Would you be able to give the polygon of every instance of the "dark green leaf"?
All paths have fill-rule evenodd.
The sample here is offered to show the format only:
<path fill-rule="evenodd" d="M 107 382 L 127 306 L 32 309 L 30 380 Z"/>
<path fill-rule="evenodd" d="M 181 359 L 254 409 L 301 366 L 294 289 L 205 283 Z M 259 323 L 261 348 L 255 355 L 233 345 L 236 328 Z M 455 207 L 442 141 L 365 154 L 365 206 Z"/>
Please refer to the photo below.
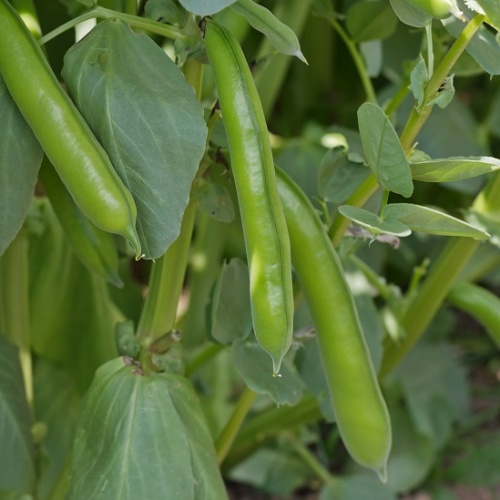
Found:
<path fill-rule="evenodd" d="M 214 447 L 198 399 L 188 380 L 177 375 L 147 373 L 129 358 L 118 358 L 107 363 L 100 368 L 83 402 L 82 412 L 78 424 L 72 456 L 68 499 L 103 499 L 117 498 L 125 500 L 147 499 L 220 500 L 227 498 L 224 486 L 216 460 Z"/>
<path fill-rule="evenodd" d="M 347 15 L 346 22 L 348 30 L 352 38 L 356 42 L 361 42 L 371 40 L 381 40 L 389 37 L 396 29 L 397 19 L 391 7 L 386 1 L 380 0 L 364 0 L 356 3 L 348 10 Z"/>
<path fill-rule="evenodd" d="M 469 237 L 477 239 L 488 239 L 489 235 L 483 231 L 459 219 L 453 217 L 437 209 L 412 204 L 402 203 L 397 204 L 390 204 L 385 207 L 383 212 L 383 216 L 391 220 L 397 219 L 414 231 L 438 235 Z"/>
<path fill-rule="evenodd" d="M 37 495 L 40 500 L 52 500 L 51 493 L 63 470 L 65 462 L 69 459 L 69 452 L 73 442 L 77 419 L 79 415 L 80 405 L 80 396 L 74 386 L 69 379 L 67 371 L 42 359 L 38 359 L 34 370 L 34 404 L 37 421 L 46 425 L 47 432 L 41 444 L 46 461 L 42 466 L 41 476 L 37 485 Z"/>
<path fill-rule="evenodd" d="M 321 196 L 327 201 L 335 203 L 341 203 L 347 200 L 354 192 L 366 179 L 370 175 L 370 171 L 364 165 L 350 161 L 347 152 L 341 147 L 329 149 L 323 158 L 318 175 L 318 190 Z"/>
<path fill-rule="evenodd" d="M 214 14 L 229 6 L 233 4 L 237 0 L 179 0 L 182 6 L 187 10 L 197 15 L 202 16 L 206 16 Z"/>
<path fill-rule="evenodd" d="M 145 16 L 156 21 L 174 24 L 181 22 L 182 18 L 182 12 L 173 0 L 147 0 L 145 7 Z"/>
<path fill-rule="evenodd" d="M 43 152 L 38 142 L 11 97 L 0 76 L 0 218 L 0 255 L 2 255 L 19 230 L 29 210 L 35 187 L 38 172 L 43 156 Z"/>
<path fill-rule="evenodd" d="M 413 179 L 428 182 L 445 182 L 463 180 L 483 175 L 500 169 L 500 160 L 492 157 L 480 156 L 482 157 L 453 157 L 442 159 L 436 159 L 411 163 L 411 170 Z"/>
<path fill-rule="evenodd" d="M 389 234 L 401 237 L 407 236 L 411 233 L 411 229 L 405 224 L 394 218 L 381 219 L 375 214 L 365 209 L 347 205 L 343 205 L 338 208 L 339 212 L 344 216 L 350 219 L 357 224 L 371 232 L 373 234 Z"/>
<path fill-rule="evenodd" d="M 408 88 L 411 90 L 417 103 L 417 106 L 421 106 L 424 98 L 424 94 L 425 86 L 429 80 L 429 76 L 427 68 L 425 61 L 420 54 L 420 59 L 416 66 L 413 69 L 410 76 L 410 84 Z"/>
<path fill-rule="evenodd" d="M 394 128 L 382 109 L 372 103 L 364 103 L 358 110 L 358 121 L 363 147 L 368 164 L 376 176 L 381 186 L 385 189 L 398 193 L 405 197 L 410 197 L 413 192 L 413 185 L 409 165 Z"/>
<path fill-rule="evenodd" d="M 116 170 L 133 195 L 138 209 L 137 229 L 145 256 L 150 259 L 160 257 L 178 236 L 183 214 L 189 200 L 190 188 L 204 151 L 207 131 L 201 106 L 196 99 L 194 90 L 186 81 L 181 71 L 168 57 L 162 49 L 144 34 L 136 34 L 120 21 L 108 20 L 97 25 L 88 36 L 70 50 L 66 56 L 63 72 L 70 94 L 108 153 Z"/>
<path fill-rule="evenodd" d="M 214 339 L 223 344 L 228 344 L 237 339 L 242 339 L 248 336 L 252 330 L 252 324 L 250 294 L 249 273 L 247 265 L 239 259 L 235 258 L 230 261 L 229 264 L 224 264 L 215 286 L 212 303 L 211 316 L 211 333 Z"/>
<path fill-rule="evenodd" d="M 122 321 L 115 324 L 114 329 L 116 343 L 118 354 L 121 356 L 128 356 L 137 359 L 141 349 L 141 344 L 139 339 L 135 333 L 134 323 L 131 319 L 130 320 Z"/>
<path fill-rule="evenodd" d="M 201 178 L 197 183 L 197 187 L 194 193 L 195 198 L 198 202 L 201 209 L 211 217 L 221 222 L 228 223 L 234 220 L 235 215 L 233 202 L 227 189 L 223 186 L 217 183 L 207 181 Z"/>
<path fill-rule="evenodd" d="M 279 376 L 273 376 L 273 372 L 269 357 L 260 347 L 257 343 L 242 340 L 238 340 L 232 343 L 231 353 L 234 364 L 244 379 L 249 388 L 260 394 L 266 394 L 270 396 L 276 404 L 293 406 L 299 402 L 302 397 L 302 384 L 299 376 L 294 367 L 285 361 L 282 365 Z"/>
<path fill-rule="evenodd" d="M 19 350 L 0 335 L 0 441 L 1 445 L 0 466 L 0 491 L 32 492 L 35 480 L 34 448 L 31 433 L 31 419 L 30 412 L 26 398 L 22 373 L 19 361 Z"/>
<path fill-rule="evenodd" d="M 423 27 L 432 20 L 432 16 L 412 4 L 406 0 L 390 0 L 391 5 L 395 13 L 402 22 L 410 26 L 419 28 Z"/>
<path fill-rule="evenodd" d="M 335 478 L 333 482 L 325 485 L 321 491 L 318 500 L 358 500 L 362 499 L 379 500 L 396 500 L 396 496 L 374 475 L 357 474 L 353 474 L 342 477 Z"/>
<path fill-rule="evenodd" d="M 266 8 L 256 3 L 252 0 L 239 0 L 232 4 L 231 8 L 246 19 L 252 27 L 265 35 L 276 50 L 286 55 L 295 56 L 307 64 L 307 62 L 300 49 L 300 44 L 298 39 L 293 30 L 276 18 L 273 13 Z"/>
<path fill-rule="evenodd" d="M 442 109 L 446 108 L 453 98 L 455 94 L 455 89 L 453 83 L 454 75 L 449 75 L 444 81 L 437 95 L 426 104 L 430 106 L 433 105 L 437 105 Z"/>

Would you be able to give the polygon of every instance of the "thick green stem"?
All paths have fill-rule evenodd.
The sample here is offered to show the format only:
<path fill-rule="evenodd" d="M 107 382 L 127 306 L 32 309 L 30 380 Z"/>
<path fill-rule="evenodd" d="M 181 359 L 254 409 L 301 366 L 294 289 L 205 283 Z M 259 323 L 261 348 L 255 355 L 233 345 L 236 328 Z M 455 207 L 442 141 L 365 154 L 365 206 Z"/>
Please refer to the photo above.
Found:
<path fill-rule="evenodd" d="M 216 451 L 217 461 L 219 465 L 224 461 L 241 427 L 243 422 L 249 411 L 256 397 L 256 393 L 248 388 L 245 389 L 241 395 L 231 417 L 216 442 Z"/>
<path fill-rule="evenodd" d="M 18 346 L 20 361 L 28 404 L 32 408 L 33 400 L 33 377 L 29 317 L 29 281 L 28 238 L 22 228 L 2 257 L 1 261 L 0 280 L 2 307 L 2 318 L 0 318 L 0 327 L 9 339 Z"/>
<path fill-rule="evenodd" d="M 235 441 L 232 450 L 228 455 L 224 463 L 223 468 L 229 470 L 239 463 L 264 444 L 284 431 L 289 431 L 317 421 L 322 418 L 321 412 L 315 399 L 311 396 L 307 394 L 300 403 L 293 407 L 274 407 L 259 414 L 242 427 L 241 431 Z"/>
<path fill-rule="evenodd" d="M 367 70 L 367 68 L 364 60 L 356 45 L 334 16 L 328 18 L 328 21 L 345 43 L 350 53 L 357 70 L 366 95 L 366 100 L 377 105 L 378 102 L 374 88 Z"/>
<path fill-rule="evenodd" d="M 202 349 L 187 365 L 185 374 L 188 378 L 192 375 L 202 366 L 223 350 L 225 349 L 224 345 L 212 343 Z"/>
<path fill-rule="evenodd" d="M 380 377 L 383 377 L 392 371 L 406 355 L 420 338 L 438 311 L 460 272 L 479 245 L 479 241 L 468 238 L 456 238 L 449 242 L 436 262 L 431 268 L 430 273 L 406 311 L 402 319 L 402 326 L 405 336 L 399 344 L 391 344 L 385 349 L 380 371 Z"/>
<path fill-rule="evenodd" d="M 174 40 L 183 36 L 182 31 L 174 27 L 151 20 L 133 15 L 108 9 L 99 6 L 63 24 L 43 37 L 39 41 L 39 45 L 43 45 L 65 32 L 73 28 L 78 24 L 84 21 L 96 18 L 106 19 L 115 18 L 129 24 L 135 28 L 140 29 L 166 37 Z"/>
<path fill-rule="evenodd" d="M 255 75 L 255 80 L 261 100 L 266 119 L 270 116 L 277 98 L 281 89 L 292 58 L 282 54 L 278 54 L 273 57 L 272 62 Z M 278 3 L 277 8 L 274 13 L 276 17 L 291 28 L 299 38 L 302 31 L 310 11 L 310 6 L 313 0 L 287 0 Z M 275 51 L 266 37 L 258 50 L 257 58 L 261 58 Z"/>

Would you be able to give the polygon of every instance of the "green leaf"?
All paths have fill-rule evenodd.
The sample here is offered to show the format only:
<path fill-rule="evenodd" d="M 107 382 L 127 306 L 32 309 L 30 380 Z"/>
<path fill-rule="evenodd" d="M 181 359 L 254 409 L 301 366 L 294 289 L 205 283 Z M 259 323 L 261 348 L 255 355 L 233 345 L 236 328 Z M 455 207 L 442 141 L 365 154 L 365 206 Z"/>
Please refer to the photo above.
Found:
<path fill-rule="evenodd" d="M 410 163 L 413 180 L 429 182 L 446 182 L 463 180 L 472 178 L 486 174 L 500 169 L 500 160 L 496 158 L 483 156 L 477 157 L 453 157 L 442 159 L 436 159 L 424 161 L 420 161 L 415 163 Z"/>
<path fill-rule="evenodd" d="M 153 20 L 171 24 L 179 24 L 182 20 L 182 12 L 173 0 L 148 0 L 146 3 L 144 12 L 147 17 Z"/>
<path fill-rule="evenodd" d="M 205 16 L 212 15 L 235 3 L 236 0 L 178 0 L 184 8 L 194 14 L 201 16 Z"/>
<path fill-rule="evenodd" d="M 257 343 L 240 340 L 236 340 L 232 345 L 231 354 L 235 366 L 244 379 L 248 387 L 259 394 L 266 394 L 270 396 L 277 405 L 287 405 L 292 406 L 298 403 L 302 397 L 302 386 L 300 378 L 293 366 L 285 361 L 282 364 L 279 376 L 273 376 L 273 372 L 269 357 L 260 347 Z"/>
<path fill-rule="evenodd" d="M 415 6 L 406 0 L 390 0 L 390 3 L 396 15 L 403 23 L 413 27 L 420 28 L 432 21 L 433 17 L 427 13 Z"/>
<path fill-rule="evenodd" d="M 339 212 L 343 215 L 375 235 L 378 234 L 388 234 L 403 237 L 407 236 L 411 234 L 411 229 L 405 224 L 394 218 L 381 219 L 375 214 L 365 209 L 347 205 L 343 205 L 338 208 Z"/>
<path fill-rule="evenodd" d="M 470 40 L 466 47 L 467 51 L 485 71 L 491 75 L 500 75 L 500 46 L 494 36 L 489 30 L 482 26 Z M 442 21 L 444 26 L 451 35 L 455 37 L 459 36 L 466 24 L 453 16 Z"/>
<path fill-rule="evenodd" d="M 470 209 L 467 215 L 467 219 L 470 223 L 486 232 L 491 235 L 489 242 L 490 244 L 496 246 L 494 247 L 500 248 L 500 222 L 489 217 L 485 214 L 480 213 Z"/>
<path fill-rule="evenodd" d="M 425 61 L 420 54 L 420 59 L 416 66 L 412 69 L 410 76 L 410 84 L 408 88 L 411 90 L 417 103 L 417 106 L 421 106 L 423 102 L 425 93 L 424 91 L 429 79 L 429 75 Z"/>
<path fill-rule="evenodd" d="M 35 481 L 34 446 L 31 434 L 31 420 L 30 411 L 26 400 L 23 377 L 19 361 L 19 353 L 17 348 L 0 335 L 0 440 L 2 451 L 0 458 L 0 491 L 13 491 L 30 493 L 33 489 Z"/>
<path fill-rule="evenodd" d="M 373 500 L 396 500 L 396 496 L 374 475 L 360 474 L 352 474 L 337 478 L 331 483 L 327 483 L 322 489 L 317 500 L 359 500 L 363 498 Z"/>
<path fill-rule="evenodd" d="M 46 426 L 47 432 L 41 444 L 46 461 L 42 463 L 41 476 L 37 484 L 37 495 L 40 500 L 51 500 L 51 493 L 63 469 L 73 442 L 76 425 L 80 409 L 80 396 L 75 387 L 68 378 L 68 372 L 60 367 L 42 359 L 38 359 L 35 366 L 34 377 L 34 405 L 37 421 L 42 423 Z"/>
<path fill-rule="evenodd" d="M 368 165 L 376 176 L 381 186 L 385 189 L 400 194 L 405 197 L 410 197 L 413 192 L 413 186 L 410 169 L 406 157 L 394 128 L 382 109 L 378 106 L 370 103 L 364 103 L 358 110 L 358 120 L 362 143 Z"/>
<path fill-rule="evenodd" d="M 497 31 L 500 31 L 500 3 L 496 0 L 475 0 L 480 6 L 488 17 L 488 23 L 495 27 Z"/>
<path fill-rule="evenodd" d="M 249 272 L 247 266 L 242 260 L 235 258 L 230 261 L 229 264 L 224 264 L 214 289 L 211 312 L 211 335 L 217 341 L 223 344 L 228 344 L 237 339 L 242 339 L 248 336 L 252 330 L 252 324 L 250 294 Z"/>
<path fill-rule="evenodd" d="M 382 40 L 389 37 L 395 31 L 398 20 L 391 7 L 386 1 L 378 0 L 364 0 L 356 3 L 348 10 L 346 21 L 347 28 L 354 42 L 360 42 L 372 40 Z"/>
<path fill-rule="evenodd" d="M 216 183 L 207 181 L 203 179 L 199 179 L 197 182 L 196 189 L 194 192 L 195 199 L 198 201 L 200 209 L 216 220 L 221 222 L 228 223 L 233 221 L 235 216 L 234 206 L 230 195 L 228 191 L 223 185 Z"/>
<path fill-rule="evenodd" d="M 354 192 L 370 175 L 370 171 L 364 165 L 350 161 L 346 150 L 340 146 L 327 151 L 321 162 L 318 178 L 318 191 L 325 200 L 335 203 L 341 203 L 347 200 Z"/>
<path fill-rule="evenodd" d="M 454 75 L 450 75 L 445 79 L 436 96 L 436 97 L 431 100 L 427 103 L 428 106 L 437 105 L 443 110 L 452 100 L 455 94 L 455 89 L 453 83 Z"/>
<path fill-rule="evenodd" d="M 372 40 L 368 41 L 362 42 L 359 45 L 359 49 L 364 59 L 368 76 L 375 78 L 380 75 L 382 69 L 383 63 L 383 48 L 381 40 Z"/>
<path fill-rule="evenodd" d="M 43 151 L 31 130 L 12 99 L 0 76 L 0 146 L 0 255 L 2 255 L 21 227 L 30 207 L 38 172 L 43 156 Z"/>
<path fill-rule="evenodd" d="M 49 203 L 45 200 L 37 200 L 36 209 L 31 218 L 37 217 L 40 225 L 38 234 L 33 233 L 30 238 L 29 256 L 30 272 L 30 328 L 32 347 L 37 354 L 53 362 L 67 367 L 79 389 L 83 392 L 87 389 L 98 366 L 117 355 L 113 334 L 114 312 L 105 281 L 89 272 L 78 260 L 72 251 Z"/>
<path fill-rule="evenodd" d="M 487 233 L 459 219 L 453 217 L 437 209 L 411 204 L 401 203 L 399 204 L 390 204 L 385 207 L 383 213 L 384 218 L 395 219 L 399 220 L 414 231 L 437 235 L 469 237 L 482 240 L 490 238 Z"/>
<path fill-rule="evenodd" d="M 157 44 L 144 34 L 136 34 L 122 22 L 111 19 L 98 24 L 87 37 L 73 47 L 66 55 L 63 75 L 70 93 L 94 132 L 107 151 L 116 170 L 133 195 L 138 209 L 137 228 L 145 258 L 159 258 L 179 235 L 181 220 L 189 199 L 190 189 L 204 151 L 207 131 L 202 108 L 196 99 L 194 90 L 186 81 L 180 70 Z"/>
<path fill-rule="evenodd" d="M 69 500 L 86 498 L 134 500 L 140 498 L 170 500 L 182 498 L 186 500 L 225 499 L 227 495 L 216 460 L 214 447 L 197 397 L 189 381 L 177 375 L 147 373 L 129 358 L 118 358 L 107 363 L 100 368 L 83 402 L 82 412 L 78 424 L 71 462 Z"/>
<path fill-rule="evenodd" d="M 256 3 L 252 0 L 239 0 L 232 4 L 231 8 L 246 19 L 252 27 L 265 35 L 273 47 L 278 51 L 286 55 L 296 56 L 307 65 L 307 61 L 301 51 L 299 41 L 293 30 L 276 18 L 274 14 L 266 8 Z"/>

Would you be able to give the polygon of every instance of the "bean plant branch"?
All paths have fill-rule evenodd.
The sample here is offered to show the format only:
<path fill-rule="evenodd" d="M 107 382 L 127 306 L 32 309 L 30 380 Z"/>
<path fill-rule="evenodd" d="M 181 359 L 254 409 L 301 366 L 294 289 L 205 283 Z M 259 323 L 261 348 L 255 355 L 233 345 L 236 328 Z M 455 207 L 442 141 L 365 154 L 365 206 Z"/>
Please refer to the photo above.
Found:
<path fill-rule="evenodd" d="M 65 32 L 73 28 L 78 24 L 85 21 L 96 18 L 105 19 L 118 19 L 129 24 L 135 28 L 140 29 L 166 37 L 174 40 L 183 36 L 182 31 L 177 28 L 155 21 L 134 15 L 116 11 L 98 6 L 63 24 L 44 36 L 39 41 L 39 45 L 43 45 Z"/>
<path fill-rule="evenodd" d="M 289 441 L 292 449 L 295 453 L 307 466 L 315 475 L 318 478 L 324 483 L 333 483 L 335 479 L 326 468 L 310 450 L 303 444 L 293 437 L 291 437 Z"/>
<path fill-rule="evenodd" d="M 256 397 L 256 393 L 247 387 L 243 391 L 229 420 L 215 443 L 217 460 L 219 465 L 224 461 L 242 425 L 244 420 L 248 413 Z"/>

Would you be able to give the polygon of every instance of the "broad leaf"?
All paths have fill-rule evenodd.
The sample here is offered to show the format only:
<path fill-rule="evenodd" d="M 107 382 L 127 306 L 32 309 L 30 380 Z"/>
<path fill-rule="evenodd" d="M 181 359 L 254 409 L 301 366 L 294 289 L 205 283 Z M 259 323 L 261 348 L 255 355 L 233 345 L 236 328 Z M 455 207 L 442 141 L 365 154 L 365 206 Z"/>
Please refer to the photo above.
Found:
<path fill-rule="evenodd" d="M 439 210 L 423 206 L 411 204 L 402 203 L 400 204 L 390 204 L 386 206 L 383 212 L 383 216 L 389 219 L 396 219 L 400 221 L 410 228 L 415 231 L 437 235 L 469 237 L 477 239 L 488 239 L 489 235 L 485 232 L 461 220 L 451 216 Z"/>
<path fill-rule="evenodd" d="M 281 364 L 280 376 L 273 376 L 273 372 L 269 360 L 269 356 L 260 347 L 257 343 L 246 341 L 238 340 L 232 343 L 231 353 L 234 364 L 244 379 L 249 388 L 260 394 L 266 394 L 270 396 L 277 405 L 288 405 L 292 406 L 298 403 L 302 397 L 302 384 L 298 374 L 291 364 L 288 364 L 286 361 Z"/>
<path fill-rule="evenodd" d="M 2 255 L 19 230 L 29 210 L 35 187 L 38 172 L 43 156 L 43 151 L 31 130 L 12 99 L 0 76 L 0 218 L 0 255 Z"/>
<path fill-rule="evenodd" d="M 174 0 L 148 0 L 145 5 L 144 13 L 147 17 L 156 21 L 172 24 L 182 23 L 183 11 L 176 4 Z"/>
<path fill-rule="evenodd" d="M 446 182 L 463 180 L 472 178 L 486 174 L 500 169 L 500 160 L 492 157 L 481 156 L 481 157 L 454 157 L 443 159 L 434 159 L 410 164 L 413 179 L 428 182 Z"/>
<path fill-rule="evenodd" d="M 352 38 L 355 42 L 361 42 L 371 40 L 381 40 L 389 37 L 395 31 L 397 23 L 397 19 L 391 7 L 386 1 L 380 0 L 372 0 L 368 1 L 361 1 L 354 4 L 347 12 L 346 24 L 349 32 Z"/>
<path fill-rule="evenodd" d="M 30 411 L 26 399 L 23 378 L 19 361 L 19 353 L 17 348 L 0 335 L 0 435 L 1 451 L 0 460 L 0 491 L 32 492 L 35 480 L 34 448 L 31 433 L 31 420 Z"/>
<path fill-rule="evenodd" d="M 187 10 L 197 15 L 201 16 L 205 16 L 212 15 L 231 5 L 237 1 L 235 0 L 179 0 L 182 6 Z"/>
<path fill-rule="evenodd" d="M 214 447 L 198 399 L 188 380 L 177 375 L 147 373 L 129 358 L 118 358 L 107 363 L 100 368 L 83 402 L 82 412 L 78 424 L 71 462 L 69 500 L 86 498 L 99 499 L 119 498 L 125 500 L 134 500 L 140 498 L 156 499 L 215 500 L 227 498 L 224 486 L 216 460 Z"/>
<path fill-rule="evenodd" d="M 372 212 L 365 209 L 347 205 L 343 205 L 338 208 L 339 212 L 344 216 L 350 219 L 360 226 L 365 228 L 373 234 L 388 234 L 403 237 L 407 236 L 411 234 L 411 229 L 405 224 L 394 218 L 389 218 L 389 217 L 382 219 Z"/>
<path fill-rule="evenodd" d="M 232 259 L 229 264 L 224 264 L 214 289 L 211 312 L 211 334 L 214 339 L 221 343 L 228 344 L 237 339 L 242 339 L 249 335 L 252 330 L 252 324 L 250 294 L 249 274 L 247 265 L 239 259 Z"/>
<path fill-rule="evenodd" d="M 46 426 L 47 432 L 41 444 L 45 460 L 37 486 L 37 497 L 41 500 L 52 500 L 51 494 L 60 474 L 64 474 L 64 465 L 69 456 L 74 437 L 74 433 L 80 408 L 80 396 L 75 387 L 68 378 L 68 371 L 42 359 L 38 359 L 35 366 L 34 377 L 34 405 L 37 421 Z"/>
<path fill-rule="evenodd" d="M 410 84 L 408 87 L 412 92 L 416 101 L 417 101 L 417 106 L 419 106 L 423 103 L 425 86 L 428 82 L 429 76 L 426 63 L 421 54 L 420 59 L 416 66 L 413 69 L 410 75 Z"/>
<path fill-rule="evenodd" d="M 364 498 L 372 500 L 396 500 L 395 494 L 374 475 L 362 474 L 352 474 L 336 478 L 334 482 L 325 484 L 319 495 L 318 500 L 358 500 Z"/>
<path fill-rule="evenodd" d="M 496 0 L 475 0 L 480 6 L 488 17 L 488 21 L 491 25 L 495 27 L 497 31 L 500 31 L 500 3 Z"/>
<path fill-rule="evenodd" d="M 186 81 L 181 71 L 168 57 L 162 49 L 144 34 L 135 34 L 121 21 L 109 20 L 97 25 L 90 34 L 67 53 L 63 72 L 70 94 L 109 155 L 114 166 L 123 181 L 133 194 L 138 209 L 137 228 L 145 258 L 152 259 L 160 257 L 178 236 L 182 217 L 189 199 L 190 188 L 204 151 L 207 131 L 201 106 L 196 99 L 194 90 Z"/>
<path fill-rule="evenodd" d="M 485 71 L 491 75 L 500 75 L 500 46 L 492 33 L 482 25 L 466 46 L 467 51 Z M 467 23 L 465 23 L 452 16 L 447 19 L 442 21 L 444 26 L 452 36 L 457 37 L 460 35 Z"/>
<path fill-rule="evenodd" d="M 350 161 L 346 150 L 340 146 L 327 151 L 321 163 L 318 178 L 318 191 L 325 200 L 335 203 L 341 203 L 347 200 L 362 183 L 367 179 L 371 171 L 362 164 Z"/>
<path fill-rule="evenodd" d="M 410 197 L 413 192 L 413 185 L 409 165 L 397 135 L 390 121 L 381 108 L 371 103 L 364 103 L 358 110 L 358 120 L 362 143 L 366 158 L 368 164 L 376 176 L 381 186 L 385 189 L 400 194 L 405 197 Z"/>
<path fill-rule="evenodd" d="M 419 28 L 423 27 L 427 24 L 432 21 L 432 15 L 425 12 L 412 4 L 406 0 L 390 0 L 390 3 L 395 13 L 402 22 L 410 26 Z"/>
<path fill-rule="evenodd" d="M 298 39 L 293 30 L 276 18 L 273 13 L 266 8 L 256 3 L 252 0 L 239 0 L 232 4 L 231 8 L 246 19 L 252 27 L 265 35 L 276 50 L 286 55 L 295 56 L 307 64 L 307 62 L 300 49 L 300 44 Z"/>
<path fill-rule="evenodd" d="M 200 178 L 196 185 L 196 189 L 194 192 L 195 199 L 198 201 L 200 209 L 216 220 L 221 222 L 228 223 L 234 219 L 235 215 L 234 206 L 230 195 L 227 189 L 222 185 L 214 182 L 210 182 Z"/>

